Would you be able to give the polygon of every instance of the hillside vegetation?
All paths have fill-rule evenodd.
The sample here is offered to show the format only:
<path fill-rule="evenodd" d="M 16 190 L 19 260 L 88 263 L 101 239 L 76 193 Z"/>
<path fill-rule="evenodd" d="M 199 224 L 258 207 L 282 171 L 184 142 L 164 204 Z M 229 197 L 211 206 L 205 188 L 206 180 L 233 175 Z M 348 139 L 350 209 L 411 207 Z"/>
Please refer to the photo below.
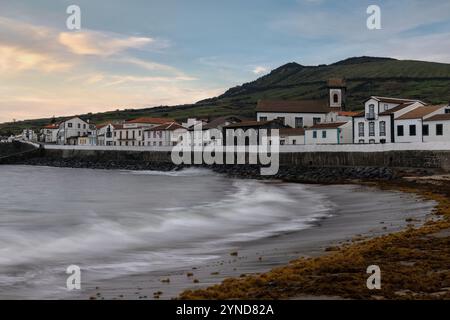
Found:
<path fill-rule="evenodd" d="M 213 117 L 231 114 L 254 118 L 254 110 L 259 99 L 321 99 L 326 98 L 327 92 L 326 87 L 328 78 L 346 78 L 348 90 L 347 99 L 347 109 L 352 110 L 361 109 L 363 101 L 370 95 L 377 95 L 420 99 L 429 103 L 448 103 L 450 99 L 450 64 L 417 61 L 399 60 L 388 58 L 360 57 L 347 59 L 330 65 L 305 66 L 295 63 L 288 63 L 274 70 L 269 74 L 251 82 L 230 89 L 220 96 L 202 101 L 190 105 L 114 111 L 103 113 L 80 115 L 84 119 L 88 118 L 94 123 L 102 123 L 113 120 L 124 120 L 144 116 L 169 117 L 182 120 L 188 117 Z M 0 135 L 8 135 L 12 133 L 16 133 L 25 127 L 38 128 L 52 121 L 58 121 L 63 118 L 54 119 L 38 119 L 0 125 Z"/>

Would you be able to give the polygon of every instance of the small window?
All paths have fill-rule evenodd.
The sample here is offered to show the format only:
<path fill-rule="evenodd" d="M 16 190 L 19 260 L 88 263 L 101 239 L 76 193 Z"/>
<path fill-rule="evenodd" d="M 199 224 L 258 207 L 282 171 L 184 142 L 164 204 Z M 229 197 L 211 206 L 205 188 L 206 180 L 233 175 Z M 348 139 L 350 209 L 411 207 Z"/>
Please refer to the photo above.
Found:
<path fill-rule="evenodd" d="M 370 122 L 369 125 L 369 136 L 375 136 L 375 124 L 374 122 Z"/>
<path fill-rule="evenodd" d="M 403 125 L 399 125 L 398 127 L 397 125 L 397 136 L 404 136 L 404 127 Z"/>
<path fill-rule="evenodd" d="M 86 129 L 86 124 L 83 124 L 83 129 Z"/>
<path fill-rule="evenodd" d="M 314 119 L 313 117 L 313 124 L 315 125 L 319 123 L 321 123 L 321 118 L 319 118 L 315 117 Z"/>
<path fill-rule="evenodd" d="M 322 138 L 325 139 L 327 138 L 327 131 L 322 131 Z"/>
<path fill-rule="evenodd" d="M 339 96 L 336 92 L 333 96 L 333 103 L 335 103 L 335 104 L 339 102 Z"/>
<path fill-rule="evenodd" d="M 293 141 L 293 145 L 296 145 L 296 140 L 294 139 Z"/>
<path fill-rule="evenodd" d="M 429 136 L 429 125 L 425 124 L 427 125 L 423 125 L 423 129 L 422 129 L 424 137 L 425 136 Z"/>
<path fill-rule="evenodd" d="M 363 144 L 366 142 L 362 139 L 360 139 L 359 142 L 359 144 Z"/>
<path fill-rule="evenodd" d="M 386 123 L 385 121 L 381 121 L 380 124 L 380 136 L 386 136 Z"/>
<path fill-rule="evenodd" d="M 410 125 L 409 128 L 410 136 L 416 136 L 417 132 L 416 134 L 416 125 Z"/>
<path fill-rule="evenodd" d="M 260 121 L 267 121 L 267 117 L 260 117 Z"/>
<path fill-rule="evenodd" d="M 364 137 L 365 131 L 365 124 L 363 123 L 359 123 L 359 137 Z"/>
<path fill-rule="evenodd" d="M 313 138 L 316 139 L 317 137 L 317 131 L 313 131 Z"/>
<path fill-rule="evenodd" d="M 77 126 L 80 130 L 81 127 L 81 124 L 79 123 L 78 122 Z"/>
<path fill-rule="evenodd" d="M 450 109 L 445 109 L 445 113 L 448 114 L 450 114 Z"/>
<path fill-rule="evenodd" d="M 68 123 L 68 127 L 71 128 L 73 127 L 73 124 L 72 123 Z"/>
<path fill-rule="evenodd" d="M 280 140 L 280 145 L 285 145 L 285 140 Z"/>
<path fill-rule="evenodd" d="M 369 142 L 371 144 L 375 144 L 375 140 L 374 139 L 370 139 Z"/>
<path fill-rule="evenodd" d="M 301 117 L 296 117 L 295 120 L 295 127 L 298 128 L 303 128 L 303 118 Z"/>
<path fill-rule="evenodd" d="M 437 124 L 436 127 L 436 135 L 439 136 L 443 136 L 443 124 Z"/>

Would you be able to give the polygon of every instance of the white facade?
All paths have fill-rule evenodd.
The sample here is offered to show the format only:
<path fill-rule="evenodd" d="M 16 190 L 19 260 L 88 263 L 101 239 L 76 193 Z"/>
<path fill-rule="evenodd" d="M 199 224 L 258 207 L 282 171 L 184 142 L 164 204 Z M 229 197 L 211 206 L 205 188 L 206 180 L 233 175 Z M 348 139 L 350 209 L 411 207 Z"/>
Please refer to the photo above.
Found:
<path fill-rule="evenodd" d="M 103 146 L 113 146 L 114 144 L 114 133 L 115 128 L 113 124 L 108 124 L 97 129 L 97 141 L 98 145 Z"/>
<path fill-rule="evenodd" d="M 284 134 L 280 133 L 279 137 L 280 141 L 280 145 L 304 145 L 305 143 L 305 135 L 295 134 Z"/>
<path fill-rule="evenodd" d="M 379 99 L 375 97 L 372 97 L 365 102 L 365 110 L 363 115 L 354 117 L 353 120 L 353 129 L 354 143 L 388 143 L 395 142 L 395 132 L 393 132 L 394 124 L 394 119 L 407 113 L 419 107 L 424 106 L 424 103 L 419 101 L 395 99 L 390 99 L 383 103 L 383 99 Z M 399 102 L 391 102 L 397 100 Z M 403 105 L 406 101 L 407 104 Z"/>
<path fill-rule="evenodd" d="M 47 143 L 56 143 L 58 140 L 58 136 L 59 126 L 53 127 L 55 128 L 50 128 L 50 125 L 49 127 L 42 129 L 41 132 L 42 142 Z"/>
<path fill-rule="evenodd" d="M 327 117 L 328 113 L 292 113 L 258 112 L 257 115 L 257 121 L 269 121 L 277 119 L 284 119 L 284 124 L 292 128 L 300 128 L 313 126 L 314 124 L 326 122 Z"/>
<path fill-rule="evenodd" d="M 181 143 L 185 137 L 187 130 L 181 126 L 176 123 L 172 123 L 160 126 L 151 129 L 147 129 L 144 133 L 143 145 L 149 147 L 168 147 L 177 145 Z"/>
<path fill-rule="evenodd" d="M 318 125 L 314 127 L 306 129 L 305 134 L 305 144 L 349 144 L 353 143 L 352 126 L 352 122 L 347 122 L 335 127 L 328 126 L 324 124 L 323 126 Z"/>
<path fill-rule="evenodd" d="M 428 126 L 428 135 L 427 135 L 423 137 L 424 142 L 450 142 L 450 117 L 446 120 L 426 120 L 424 121 L 424 125 Z"/>
<path fill-rule="evenodd" d="M 22 140 L 27 141 L 37 141 L 37 136 L 36 134 L 33 130 L 29 129 L 25 129 L 22 131 L 21 138 Z"/>
<path fill-rule="evenodd" d="M 88 123 L 77 117 L 70 119 L 65 121 L 60 124 L 57 136 L 57 144 L 67 144 L 69 140 L 74 141 L 76 140 L 72 138 L 90 135 L 92 135 L 95 129 L 90 127 L 89 123 Z"/>

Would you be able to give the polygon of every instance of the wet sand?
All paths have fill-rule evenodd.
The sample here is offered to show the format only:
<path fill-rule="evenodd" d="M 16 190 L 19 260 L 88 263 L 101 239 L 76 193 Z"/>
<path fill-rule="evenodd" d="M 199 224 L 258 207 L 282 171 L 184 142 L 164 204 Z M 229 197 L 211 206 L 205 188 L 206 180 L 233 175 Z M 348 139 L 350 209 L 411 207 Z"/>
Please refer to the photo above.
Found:
<path fill-rule="evenodd" d="M 333 205 L 332 216 L 315 222 L 312 228 L 287 233 L 274 237 L 243 243 L 231 243 L 229 250 L 221 253 L 219 258 L 207 261 L 203 263 L 180 268 L 172 268 L 168 266 L 165 270 L 105 280 L 85 286 L 81 292 L 68 297 L 70 299 L 170 299 L 177 297 L 183 290 L 204 288 L 221 282 L 226 278 L 266 272 L 300 257 L 311 257 L 323 255 L 332 247 L 347 243 L 398 231 L 410 224 L 419 225 L 423 223 L 435 206 L 435 201 L 424 201 L 413 194 L 390 191 L 381 191 L 375 188 L 353 185 L 309 185 L 308 187 L 317 192 L 326 194 L 328 199 Z"/>

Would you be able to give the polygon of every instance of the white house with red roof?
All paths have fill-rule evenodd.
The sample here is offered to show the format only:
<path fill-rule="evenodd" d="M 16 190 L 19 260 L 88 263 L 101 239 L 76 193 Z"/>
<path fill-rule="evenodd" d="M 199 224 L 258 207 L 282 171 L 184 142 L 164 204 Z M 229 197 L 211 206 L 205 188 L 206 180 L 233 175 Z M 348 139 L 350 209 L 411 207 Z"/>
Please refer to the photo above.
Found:
<path fill-rule="evenodd" d="M 174 119 L 164 118 L 143 117 L 135 119 L 124 122 L 122 126 L 115 128 L 114 132 L 114 145 L 119 146 L 144 146 L 144 130 L 150 129 L 161 125 L 170 122 L 174 122 Z"/>
<path fill-rule="evenodd" d="M 52 143 L 57 143 L 58 138 L 59 124 L 60 123 L 55 123 L 47 125 L 40 130 L 40 135 L 39 140 L 42 142 L 51 144 Z"/>
<path fill-rule="evenodd" d="M 166 147 L 173 146 L 177 145 L 182 142 L 185 135 L 188 130 L 176 122 L 170 122 L 148 129 L 144 129 L 144 136 L 143 145 L 150 147 Z"/>
<path fill-rule="evenodd" d="M 371 143 L 392 143 L 396 142 L 395 129 L 395 119 L 404 115 L 419 107 L 425 106 L 425 103 L 419 100 L 404 99 L 373 96 L 365 101 L 365 110 L 359 114 L 353 117 L 353 131 L 354 143 L 358 144 Z"/>
<path fill-rule="evenodd" d="M 310 127 L 318 123 L 329 122 L 338 122 L 338 113 L 344 111 L 346 100 L 346 85 L 344 80 L 340 79 L 332 79 L 328 81 L 328 99 L 318 100 L 259 100 L 256 109 L 257 117 L 257 121 L 269 121 L 279 119 L 283 122 L 283 124 L 292 128 L 299 128 Z"/>
<path fill-rule="evenodd" d="M 423 142 L 429 138 L 431 134 L 435 133 L 434 127 L 429 124 L 427 120 L 437 115 L 443 115 L 449 109 L 448 105 L 426 105 L 428 106 L 419 107 L 395 119 L 395 142 L 400 143 Z"/>
<path fill-rule="evenodd" d="M 353 133 L 352 122 L 348 121 L 346 122 L 320 123 L 313 126 L 305 129 L 305 144 L 311 145 L 322 144 L 353 144 Z"/>
<path fill-rule="evenodd" d="M 62 122 L 59 125 L 59 129 L 57 135 L 57 143 L 64 145 L 70 144 L 74 145 L 77 144 L 77 138 L 80 137 L 92 136 L 90 137 L 96 136 L 96 130 L 95 126 L 90 124 L 89 122 L 85 121 L 78 117 L 75 117 Z"/>
<path fill-rule="evenodd" d="M 427 133 L 424 137 L 424 142 L 450 142 L 450 107 L 445 109 L 445 114 L 437 114 L 430 117 L 424 120 L 424 127 L 427 131 Z"/>

